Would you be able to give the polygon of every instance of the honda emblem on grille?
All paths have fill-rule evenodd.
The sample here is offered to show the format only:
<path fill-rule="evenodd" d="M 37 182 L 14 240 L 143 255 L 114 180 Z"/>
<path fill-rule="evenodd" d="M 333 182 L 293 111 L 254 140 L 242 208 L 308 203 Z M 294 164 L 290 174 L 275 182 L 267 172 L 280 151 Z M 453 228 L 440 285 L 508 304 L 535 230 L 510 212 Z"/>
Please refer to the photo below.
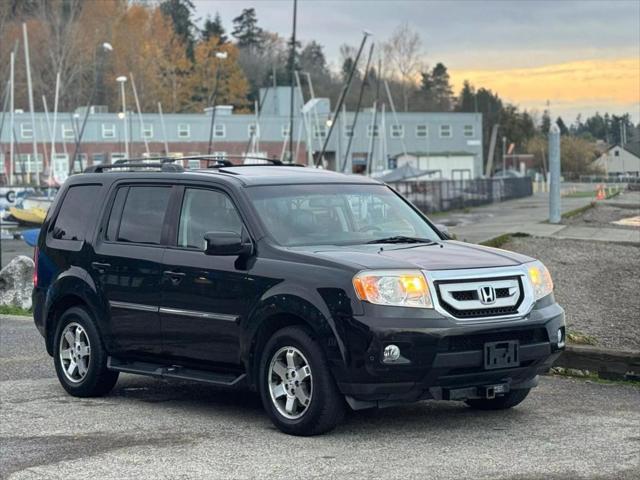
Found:
<path fill-rule="evenodd" d="M 490 286 L 483 286 L 478 289 L 479 298 L 482 304 L 493 304 L 496 300 L 496 293 L 494 288 Z"/>

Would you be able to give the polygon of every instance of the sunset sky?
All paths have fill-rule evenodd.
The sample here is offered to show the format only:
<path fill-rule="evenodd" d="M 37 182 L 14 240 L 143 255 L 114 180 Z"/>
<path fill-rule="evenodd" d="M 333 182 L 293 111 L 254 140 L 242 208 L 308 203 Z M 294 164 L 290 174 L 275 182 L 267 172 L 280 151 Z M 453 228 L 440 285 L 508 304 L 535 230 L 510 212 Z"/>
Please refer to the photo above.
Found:
<path fill-rule="evenodd" d="M 577 114 L 588 115 L 596 111 L 616 113 L 630 112 L 635 122 L 640 122 L 640 0 L 519 1 L 513 0 L 488 1 L 474 0 L 419 0 L 407 1 L 375 0 L 351 1 L 299 0 L 298 13 L 299 37 L 303 43 L 314 38 L 325 46 L 325 52 L 333 68 L 338 68 L 340 44 L 358 45 L 363 28 L 372 31 L 376 42 L 384 41 L 399 23 L 408 22 L 422 37 L 424 62 L 431 65 L 441 61 L 449 68 L 456 93 L 464 79 L 498 92 L 500 96 L 527 109 L 542 111 L 549 100 L 553 115 L 560 115 L 572 122 Z M 202 19 L 219 11 L 227 28 L 231 31 L 231 20 L 249 5 L 256 9 L 260 26 L 286 37 L 291 35 L 292 0 L 219 1 L 195 0 L 196 14 Z"/>

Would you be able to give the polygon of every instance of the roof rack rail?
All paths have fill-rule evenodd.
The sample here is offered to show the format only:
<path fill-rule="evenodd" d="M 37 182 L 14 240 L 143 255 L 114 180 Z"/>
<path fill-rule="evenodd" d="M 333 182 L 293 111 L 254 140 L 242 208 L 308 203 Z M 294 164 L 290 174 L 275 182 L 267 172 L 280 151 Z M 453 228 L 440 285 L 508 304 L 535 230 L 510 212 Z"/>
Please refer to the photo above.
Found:
<path fill-rule="evenodd" d="M 180 165 L 176 165 L 169 161 L 150 162 L 146 162 L 122 160 L 119 160 L 112 164 L 102 165 L 96 165 L 90 166 L 84 169 L 83 173 L 102 173 L 106 170 L 123 169 L 136 169 L 140 168 L 157 169 L 163 172 L 183 172 L 184 168 Z"/>

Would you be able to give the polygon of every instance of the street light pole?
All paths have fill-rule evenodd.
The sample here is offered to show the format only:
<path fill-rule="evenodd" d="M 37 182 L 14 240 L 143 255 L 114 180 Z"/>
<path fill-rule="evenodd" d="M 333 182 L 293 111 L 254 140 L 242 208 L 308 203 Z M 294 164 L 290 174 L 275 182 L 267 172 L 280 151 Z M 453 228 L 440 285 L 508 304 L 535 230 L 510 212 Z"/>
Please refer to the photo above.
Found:
<path fill-rule="evenodd" d="M 123 128 L 125 148 L 125 157 L 128 159 L 130 155 L 129 152 L 129 147 L 127 127 L 127 123 L 125 91 L 125 84 L 127 80 L 127 76 L 120 76 L 115 80 L 120 83 L 122 102 L 122 112 Z"/>
<path fill-rule="evenodd" d="M 212 98 L 210 101 L 211 115 L 210 130 L 209 135 L 208 148 L 207 153 L 211 154 L 213 142 L 213 135 L 215 123 L 215 118 L 217 98 L 220 77 L 220 73 L 222 62 L 217 62 L 215 86 Z M 215 56 L 217 60 L 223 60 L 227 58 L 227 52 L 216 52 Z"/>

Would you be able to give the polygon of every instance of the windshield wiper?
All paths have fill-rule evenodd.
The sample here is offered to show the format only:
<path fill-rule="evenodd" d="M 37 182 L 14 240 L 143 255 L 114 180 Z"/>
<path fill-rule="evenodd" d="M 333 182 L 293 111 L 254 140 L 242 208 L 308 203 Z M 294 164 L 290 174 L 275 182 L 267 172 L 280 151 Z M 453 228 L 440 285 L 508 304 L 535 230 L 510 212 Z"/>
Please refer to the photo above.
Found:
<path fill-rule="evenodd" d="M 433 240 L 425 238 L 412 237 L 404 236 L 392 236 L 365 242 L 368 244 L 395 244 L 414 243 L 437 244 Z"/>

